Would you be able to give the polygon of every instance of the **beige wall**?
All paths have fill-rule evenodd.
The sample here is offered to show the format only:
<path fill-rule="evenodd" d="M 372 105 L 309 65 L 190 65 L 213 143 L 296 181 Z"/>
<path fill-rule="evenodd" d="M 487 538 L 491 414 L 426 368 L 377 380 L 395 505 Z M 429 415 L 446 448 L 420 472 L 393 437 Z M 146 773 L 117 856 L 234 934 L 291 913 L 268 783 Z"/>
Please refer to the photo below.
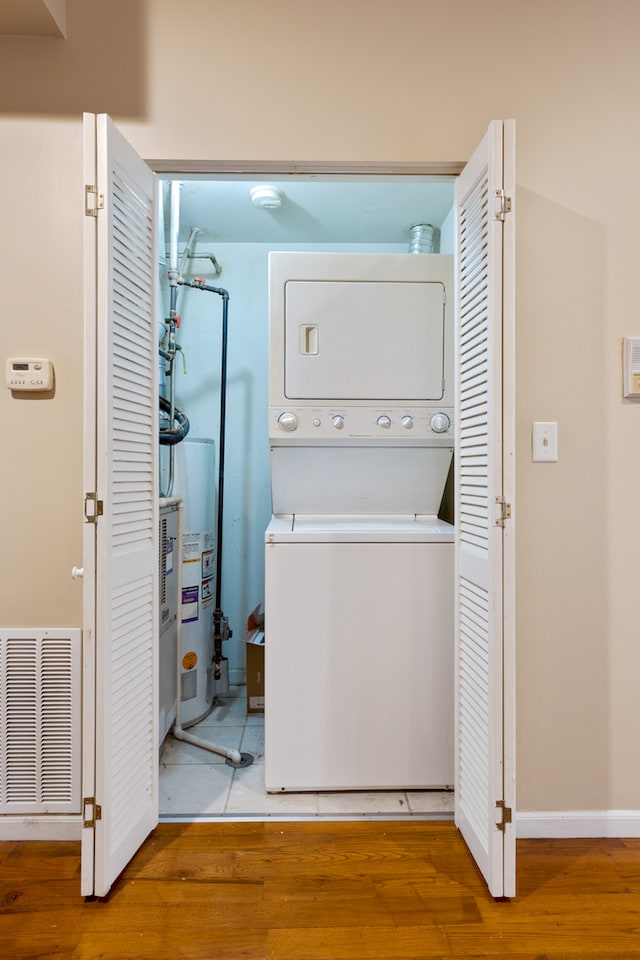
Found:
<path fill-rule="evenodd" d="M 82 581 L 71 581 L 71 567 L 82 565 L 82 294 L 82 141 L 79 121 L 0 120 L 0 154 L 2 158 L 0 185 L 0 274 L 2 286 L 1 344 L 0 359 L 3 380 L 0 392 L 0 421 L 4 427 L 0 459 L 0 491 L 3 525 L 0 589 L 0 620 L 2 626 L 76 626 L 81 624 Z M 55 386 L 53 393 L 12 396 L 4 385 L 6 357 L 46 357 L 54 360 Z"/>
<path fill-rule="evenodd" d="M 2 351 L 50 353 L 57 358 L 59 386 L 54 401 L 18 403 L 0 394 L 0 415 L 10 438 L 3 451 L 2 492 L 7 517 L 1 619 L 18 623 L 79 621 L 77 590 L 66 578 L 79 553 L 81 320 L 77 137 L 66 121 L 86 110 L 110 112 L 139 152 L 146 158 L 371 161 L 465 160 L 493 117 L 516 117 L 518 133 L 518 807 L 533 810 L 640 809 L 640 768 L 634 760 L 640 723 L 636 542 L 640 534 L 640 406 L 621 400 L 621 337 L 640 333 L 636 298 L 639 196 L 625 187 L 640 154 L 638 121 L 640 4 L 633 0 L 459 0 L 455 4 L 417 0 L 326 0 L 321 6 L 300 0 L 261 2 L 67 0 L 67 41 L 0 40 L 0 110 L 35 120 L 3 123 L 2 267 L 18 282 L 3 287 Z M 530 427 L 534 418 L 560 421 L 560 461 L 556 464 L 530 463 Z"/>

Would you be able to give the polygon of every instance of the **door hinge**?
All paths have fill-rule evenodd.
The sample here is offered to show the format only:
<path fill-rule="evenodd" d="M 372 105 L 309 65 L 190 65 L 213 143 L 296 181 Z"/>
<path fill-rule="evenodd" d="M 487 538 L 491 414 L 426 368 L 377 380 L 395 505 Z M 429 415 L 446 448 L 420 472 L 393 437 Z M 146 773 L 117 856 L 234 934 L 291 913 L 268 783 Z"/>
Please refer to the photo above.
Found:
<path fill-rule="evenodd" d="M 83 799 L 83 827 L 88 828 L 95 827 L 96 821 L 101 820 L 101 806 L 96 803 L 94 797 L 88 797 Z"/>
<path fill-rule="evenodd" d="M 500 189 L 495 191 L 496 205 L 494 219 L 500 221 L 504 221 L 507 214 L 512 211 L 512 198 L 506 195 L 503 189 Z"/>
<path fill-rule="evenodd" d="M 97 523 L 97 518 L 103 515 L 103 501 L 98 499 L 96 493 L 86 493 L 84 501 L 84 514 L 86 522 L 91 523 Z"/>
<path fill-rule="evenodd" d="M 495 521 L 495 525 L 503 527 L 505 526 L 505 521 L 511 518 L 511 504 L 508 503 L 503 496 L 496 496 L 495 502 L 499 509 L 499 514 Z"/>
<path fill-rule="evenodd" d="M 96 185 L 85 185 L 85 216 L 98 217 L 98 211 L 104 208 L 104 195 L 99 193 L 98 193 Z"/>
<path fill-rule="evenodd" d="M 496 823 L 497 829 L 503 832 L 505 831 L 506 825 L 512 823 L 512 809 L 505 804 L 505 801 L 501 800 L 496 802 Z"/>

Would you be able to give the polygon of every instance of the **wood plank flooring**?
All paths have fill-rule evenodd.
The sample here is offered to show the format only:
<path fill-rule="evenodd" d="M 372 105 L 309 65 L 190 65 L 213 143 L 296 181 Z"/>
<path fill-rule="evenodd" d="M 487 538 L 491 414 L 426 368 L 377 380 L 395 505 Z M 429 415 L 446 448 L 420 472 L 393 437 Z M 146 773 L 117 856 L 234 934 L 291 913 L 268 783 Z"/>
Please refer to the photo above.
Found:
<path fill-rule="evenodd" d="M 518 841 L 518 897 L 512 901 L 493 901 L 454 825 L 438 821 L 271 822 L 160 824 L 103 900 L 83 900 L 80 896 L 78 843 L 0 842 L 0 955 L 8 960 L 99 960 L 176 960 L 422 960 L 428 958 L 509 958 L 515 960 L 613 960 L 640 958 L 640 840 Z"/>

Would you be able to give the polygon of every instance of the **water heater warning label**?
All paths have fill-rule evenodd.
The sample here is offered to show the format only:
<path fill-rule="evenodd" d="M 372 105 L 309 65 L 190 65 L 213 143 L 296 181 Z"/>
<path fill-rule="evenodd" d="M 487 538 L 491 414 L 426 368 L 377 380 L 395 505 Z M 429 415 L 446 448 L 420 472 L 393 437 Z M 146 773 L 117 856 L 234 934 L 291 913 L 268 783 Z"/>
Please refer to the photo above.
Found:
<path fill-rule="evenodd" d="M 202 578 L 205 579 L 212 576 L 214 565 L 214 550 L 209 550 L 202 553 Z"/>
<path fill-rule="evenodd" d="M 182 543 L 183 553 L 183 561 L 186 562 L 200 558 L 201 551 L 200 546 L 200 533 L 187 533 L 183 535 Z"/>
<path fill-rule="evenodd" d="M 214 584 L 213 577 L 202 581 L 202 603 L 205 604 L 212 600 L 214 596 Z"/>
<path fill-rule="evenodd" d="M 183 587 L 182 594 L 182 623 L 192 622 L 198 620 L 199 614 L 199 586 Z"/>

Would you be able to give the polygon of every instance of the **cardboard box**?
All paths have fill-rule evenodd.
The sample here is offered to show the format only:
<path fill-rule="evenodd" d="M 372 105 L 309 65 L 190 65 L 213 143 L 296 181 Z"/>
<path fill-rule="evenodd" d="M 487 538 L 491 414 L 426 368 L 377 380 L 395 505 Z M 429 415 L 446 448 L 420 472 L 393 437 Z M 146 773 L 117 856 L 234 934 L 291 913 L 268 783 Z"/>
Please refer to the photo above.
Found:
<path fill-rule="evenodd" d="M 265 638 L 264 627 L 264 616 L 260 604 L 250 615 L 247 621 L 246 632 L 246 671 L 247 693 L 247 713 L 263 713 L 265 702 L 264 667 Z"/>

